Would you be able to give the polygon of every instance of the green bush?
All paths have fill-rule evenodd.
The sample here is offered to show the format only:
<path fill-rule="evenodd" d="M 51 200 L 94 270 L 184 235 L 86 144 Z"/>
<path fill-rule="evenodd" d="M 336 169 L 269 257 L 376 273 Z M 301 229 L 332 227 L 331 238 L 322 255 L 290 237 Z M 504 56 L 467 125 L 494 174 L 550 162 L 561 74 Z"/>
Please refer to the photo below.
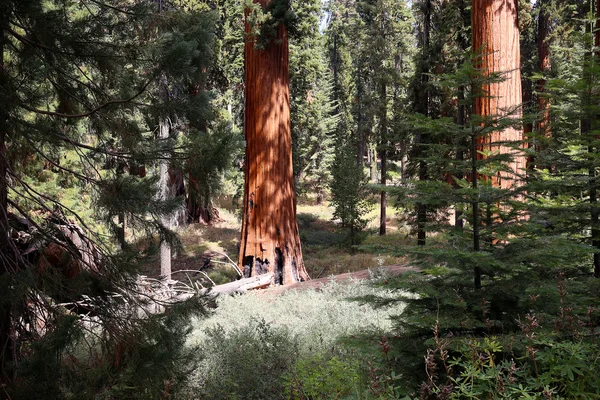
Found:
<path fill-rule="evenodd" d="M 297 340 L 286 329 L 273 327 L 263 320 L 255 320 L 229 331 L 218 325 L 207 330 L 208 337 L 203 352 L 206 357 L 199 371 L 198 391 L 194 394 L 201 399 L 284 399 L 284 376 L 291 370 L 298 357 L 298 347 Z"/>
<path fill-rule="evenodd" d="M 438 398 L 457 399 L 471 398 L 500 399 L 526 398 L 563 399 L 597 399 L 600 395 L 600 383 L 597 378 L 598 358 L 598 344 L 548 335 L 535 336 L 529 333 L 524 338 L 514 335 L 504 338 L 495 337 L 460 339 L 450 347 L 438 338 L 435 343 L 440 343 L 440 347 L 427 351 L 426 366 L 429 378 L 421 387 L 420 399 Z M 521 340 L 526 342 L 522 352 L 517 349 Z"/>
<path fill-rule="evenodd" d="M 383 297 L 394 296 L 389 291 L 356 281 L 342 285 L 334 283 L 326 284 L 319 290 L 292 290 L 278 295 L 266 293 L 250 292 L 240 296 L 225 296 L 218 299 L 218 307 L 211 318 L 194 320 L 194 332 L 190 335 L 189 346 L 201 347 L 204 358 L 189 389 L 191 398 L 214 399 L 260 398 L 264 399 L 301 398 L 312 395 L 314 399 L 323 398 L 316 394 L 325 390 L 338 398 L 355 391 L 358 359 L 357 353 L 339 341 L 343 337 L 357 334 L 368 329 L 378 335 L 392 328 L 388 316 L 401 311 L 402 303 L 392 307 L 376 309 L 369 305 L 347 301 L 351 297 L 377 294 Z"/>
<path fill-rule="evenodd" d="M 16 368 L 20 378 L 16 384 L 2 389 L 11 399 L 53 400 L 68 399 L 121 400 L 179 398 L 187 386 L 187 380 L 197 364 L 198 353 L 195 348 L 185 345 L 192 315 L 204 309 L 204 298 L 196 298 L 173 307 L 166 313 L 154 315 L 140 320 L 133 318 L 126 322 L 122 319 L 108 321 L 103 325 L 94 322 L 86 326 L 75 316 L 66 316 L 58 319 L 55 327 L 46 335 L 29 346 L 28 356 L 17 363 Z M 116 323 L 129 326 L 117 328 Z"/>
<path fill-rule="evenodd" d="M 310 357 L 299 359 L 292 369 L 285 377 L 286 387 L 285 392 L 288 399 L 342 399 L 354 392 L 359 380 L 359 363 L 355 360 L 333 356 L 326 357 L 322 354 L 318 354 Z"/>

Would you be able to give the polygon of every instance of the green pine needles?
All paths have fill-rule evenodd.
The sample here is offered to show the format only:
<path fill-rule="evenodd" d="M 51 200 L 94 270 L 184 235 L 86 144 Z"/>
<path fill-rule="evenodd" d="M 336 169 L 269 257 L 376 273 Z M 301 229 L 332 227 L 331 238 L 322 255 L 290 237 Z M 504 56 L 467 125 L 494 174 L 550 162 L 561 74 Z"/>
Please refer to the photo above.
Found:
<path fill-rule="evenodd" d="M 265 7 L 251 0 L 246 0 L 244 6 L 247 16 L 247 22 L 250 27 L 250 32 L 249 36 L 256 39 L 255 46 L 258 48 L 265 48 L 269 42 L 277 37 L 277 29 L 280 24 L 285 26 L 289 36 L 293 37 L 297 31 L 297 16 L 292 7 L 290 0 L 270 0 Z"/>
<path fill-rule="evenodd" d="M 330 187 L 331 193 L 331 203 L 334 208 L 334 218 L 340 219 L 342 228 L 348 232 L 347 241 L 350 246 L 354 246 L 360 243 L 365 236 L 361 233 L 365 227 L 367 222 L 364 217 L 372 207 L 368 200 L 368 194 L 369 192 L 362 166 L 356 160 L 354 147 L 348 144 L 344 144 L 339 147 L 334 160 L 332 169 L 333 177 Z"/>

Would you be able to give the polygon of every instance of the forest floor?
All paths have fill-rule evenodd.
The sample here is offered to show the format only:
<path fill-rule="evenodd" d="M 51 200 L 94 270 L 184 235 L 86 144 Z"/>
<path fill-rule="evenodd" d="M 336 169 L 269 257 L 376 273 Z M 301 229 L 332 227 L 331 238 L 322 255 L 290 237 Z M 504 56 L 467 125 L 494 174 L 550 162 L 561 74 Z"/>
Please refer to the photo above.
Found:
<path fill-rule="evenodd" d="M 304 258 L 306 268 L 314 283 L 304 285 L 318 287 L 332 276 L 339 276 L 341 280 L 353 277 L 359 279 L 368 277 L 368 271 L 383 268 L 393 274 L 399 273 L 407 268 L 405 259 L 385 254 L 384 246 L 410 244 L 415 240 L 408 235 L 409 231 L 399 217 L 396 210 L 390 207 L 387 211 L 387 220 L 388 234 L 382 237 L 378 233 L 378 208 L 374 208 L 367 216 L 368 222 L 364 240 L 359 250 L 353 249 L 345 244 L 346 234 L 333 218 L 333 209 L 328 203 L 316 204 L 306 199 L 300 199 L 297 214 Z M 241 226 L 239 213 L 229 200 L 223 199 L 218 208 L 221 220 L 211 226 L 197 224 L 189 226 L 179 231 L 182 247 L 172 261 L 173 279 L 186 280 L 191 275 L 199 276 L 191 271 L 203 270 L 215 284 L 222 284 L 237 279 L 237 274 L 232 264 L 237 261 L 238 246 Z M 158 258 L 144 267 L 143 273 L 151 277 L 157 277 L 160 270 Z"/>

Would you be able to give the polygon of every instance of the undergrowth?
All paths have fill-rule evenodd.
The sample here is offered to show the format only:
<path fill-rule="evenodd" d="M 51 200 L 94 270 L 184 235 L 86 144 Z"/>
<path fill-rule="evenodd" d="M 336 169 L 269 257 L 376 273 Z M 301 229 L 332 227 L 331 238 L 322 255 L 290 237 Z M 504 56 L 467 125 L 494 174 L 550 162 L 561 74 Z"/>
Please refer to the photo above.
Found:
<path fill-rule="evenodd" d="M 194 398 L 211 399 L 217 398 L 230 399 L 307 399 L 311 398 L 336 399 L 355 395 L 359 390 L 363 370 L 361 353 L 356 349 L 341 343 L 339 339 L 359 334 L 381 335 L 391 329 L 390 315 L 402 312 L 403 304 L 377 309 L 369 305 L 347 300 L 357 296 L 377 295 L 391 298 L 392 293 L 384 289 L 375 288 L 364 282 L 353 282 L 343 285 L 332 283 L 326 285 L 319 291 L 314 290 L 290 291 L 277 296 L 267 293 L 250 293 L 240 296 L 230 296 L 219 299 L 218 306 L 212 318 L 193 320 L 193 330 L 187 344 L 200 348 L 204 358 L 192 381 L 189 393 L 194 393 Z"/>

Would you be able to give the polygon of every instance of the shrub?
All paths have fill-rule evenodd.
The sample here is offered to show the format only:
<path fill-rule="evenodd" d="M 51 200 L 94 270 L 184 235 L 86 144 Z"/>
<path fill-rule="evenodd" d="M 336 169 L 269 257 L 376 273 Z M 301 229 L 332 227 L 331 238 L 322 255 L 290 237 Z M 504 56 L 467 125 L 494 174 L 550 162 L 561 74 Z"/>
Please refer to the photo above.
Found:
<path fill-rule="evenodd" d="M 298 349 L 297 340 L 286 329 L 273 327 L 263 320 L 254 320 L 241 327 L 228 331 L 219 325 L 207 330 L 208 337 L 203 352 L 206 357 L 200 368 L 199 397 L 205 399 L 278 399 L 283 398 L 284 388 L 284 375 L 291 370 L 298 357 Z"/>
<path fill-rule="evenodd" d="M 204 309 L 204 298 L 195 298 L 187 302 L 175 305 L 167 313 L 154 315 L 140 320 L 130 319 L 128 327 L 119 330 L 109 323 L 128 324 L 122 320 L 112 320 L 103 325 L 96 322 L 85 325 L 77 316 L 66 316 L 58 320 L 57 325 L 47 335 L 31 344 L 28 356 L 16 365 L 20 378 L 16 385 L 6 388 L 7 398 L 18 399 L 52 400 L 65 399 L 124 400 L 170 398 L 180 398 L 183 389 L 187 387 L 187 380 L 196 366 L 198 353 L 195 348 L 185 345 L 190 328 L 190 316 Z"/>
<path fill-rule="evenodd" d="M 199 319 L 193 322 L 194 330 L 190 336 L 190 344 L 204 346 L 204 342 L 208 339 L 207 331 L 219 325 L 228 332 L 257 320 L 264 320 L 272 327 L 285 329 L 298 339 L 301 354 L 312 354 L 337 348 L 337 341 L 344 336 L 353 335 L 368 329 L 381 333 L 390 329 L 392 325 L 388 318 L 389 314 L 398 314 L 402 309 L 402 304 L 386 308 L 376 308 L 370 305 L 347 301 L 348 298 L 360 296 L 377 295 L 388 299 L 394 294 L 386 289 L 371 287 L 368 283 L 356 281 L 344 284 L 328 283 L 319 290 L 292 290 L 279 295 L 275 298 L 268 293 L 250 292 L 240 296 L 226 296 L 218 298 L 218 308 L 212 317 L 205 319 Z"/>
<path fill-rule="evenodd" d="M 291 291 L 279 295 L 251 292 L 241 296 L 227 296 L 218 299 L 218 308 L 211 318 L 194 321 L 194 330 L 188 344 L 200 347 L 205 358 L 197 372 L 189 390 L 194 393 L 192 398 L 215 399 L 261 398 L 266 399 L 293 398 L 328 398 L 317 394 L 325 391 L 336 399 L 353 392 L 359 374 L 357 352 L 339 342 L 342 337 L 357 334 L 367 329 L 379 335 L 392 327 L 388 318 L 389 314 L 399 312 L 401 306 L 376 309 L 368 305 L 347 301 L 349 297 L 378 294 L 385 297 L 393 296 L 387 290 L 371 287 L 367 282 L 350 282 L 344 285 L 332 283 L 323 286 L 320 291 L 313 290 Z"/>
<path fill-rule="evenodd" d="M 348 358 L 342 358 L 335 356 L 326 356 L 321 354 L 303 358 L 298 360 L 291 371 L 285 377 L 286 388 L 285 391 L 287 399 L 320 399 L 324 400 L 345 398 L 353 392 L 359 381 L 359 363 L 355 360 Z"/>
<path fill-rule="evenodd" d="M 456 399 L 469 398 L 503 399 L 522 398 L 567 399 L 588 399 L 597 398 L 600 394 L 600 385 L 596 373 L 598 365 L 597 356 L 599 348 L 597 344 L 583 341 L 543 334 L 538 337 L 526 334 L 526 346 L 522 349 L 514 349 L 523 338 L 513 335 L 503 338 L 494 337 L 461 339 L 449 347 L 447 343 L 428 351 L 426 359 L 426 366 L 429 378 L 421 387 L 420 398 Z M 441 343 L 437 337 L 436 342 Z"/>

